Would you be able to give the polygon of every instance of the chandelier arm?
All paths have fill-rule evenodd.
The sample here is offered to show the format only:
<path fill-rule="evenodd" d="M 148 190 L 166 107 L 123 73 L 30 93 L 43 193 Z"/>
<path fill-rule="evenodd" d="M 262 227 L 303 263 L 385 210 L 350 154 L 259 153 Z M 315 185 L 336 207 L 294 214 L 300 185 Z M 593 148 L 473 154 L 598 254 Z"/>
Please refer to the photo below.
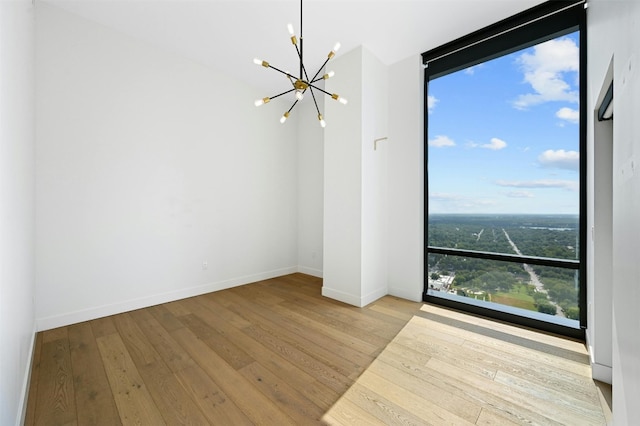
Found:
<path fill-rule="evenodd" d="M 290 113 L 299 101 L 296 98 L 296 101 L 295 101 L 287 112 L 288 113 Z"/>
<path fill-rule="evenodd" d="M 334 95 L 310 83 L 309 86 L 311 88 L 313 88 L 324 93 L 325 94 L 330 95 L 328 96 L 332 96 Z M 313 94 L 313 91 L 312 92 Z"/>
<path fill-rule="evenodd" d="M 312 95 L 313 100 L 317 111 L 318 115 L 320 115 L 319 107 L 318 106 L 315 95 L 313 91 L 313 86 L 310 86 L 309 89 Z"/>
<path fill-rule="evenodd" d="M 292 89 L 291 89 L 281 93 L 274 96 L 268 97 L 272 100 L 283 95 L 293 92 L 293 91 L 297 89 L 294 88 Z"/>
<path fill-rule="evenodd" d="M 302 56 L 302 52 L 298 47 L 297 45 L 294 45 L 296 49 L 299 58 L 300 64 L 300 80 L 303 80 L 303 76 L 308 82 L 309 80 L 306 68 L 304 65 Z M 302 46 L 302 39 L 301 41 L 301 48 Z"/>
<path fill-rule="evenodd" d="M 300 71 L 299 69 L 300 80 L 304 79 L 303 78 L 303 67 L 304 69 L 303 60 L 303 39 L 301 34 L 300 43 L 300 52 L 299 50 L 300 56 L 299 54 L 300 62 Z"/>
<path fill-rule="evenodd" d="M 311 83 L 315 83 L 324 79 L 324 76 L 320 76 L 322 77 L 318 77 L 314 79 L 309 82 L 311 85 Z"/>
<path fill-rule="evenodd" d="M 301 66 L 304 73 L 304 75 L 307 81 L 309 81 L 309 79 L 307 73 L 306 68 L 302 62 Z"/>
<path fill-rule="evenodd" d="M 313 82 L 320 80 L 321 79 L 316 79 L 320 73 L 324 68 L 328 62 L 331 58 L 327 58 L 311 80 L 310 83 Z"/>
<path fill-rule="evenodd" d="M 293 78 L 293 76 L 289 73 L 279 69 L 280 68 L 275 67 L 270 64 L 269 64 L 268 68 L 270 68 L 274 70 L 283 74 L 289 78 Z"/>
<path fill-rule="evenodd" d="M 294 46 L 296 50 L 300 63 L 302 63 L 302 53 L 300 49 L 297 44 L 294 44 Z"/>

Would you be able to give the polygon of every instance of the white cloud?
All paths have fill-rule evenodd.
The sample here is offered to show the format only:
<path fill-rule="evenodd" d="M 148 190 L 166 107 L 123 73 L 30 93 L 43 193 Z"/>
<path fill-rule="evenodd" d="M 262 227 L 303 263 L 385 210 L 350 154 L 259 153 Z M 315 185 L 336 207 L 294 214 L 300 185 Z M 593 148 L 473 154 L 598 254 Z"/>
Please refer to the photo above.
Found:
<path fill-rule="evenodd" d="M 512 198 L 532 198 L 535 196 L 529 191 L 510 191 L 505 194 L 507 197 Z"/>
<path fill-rule="evenodd" d="M 503 149 L 507 147 L 507 143 L 499 138 L 492 138 L 489 143 L 484 144 L 480 144 L 473 141 L 469 141 L 464 145 L 468 148 L 481 148 L 493 150 L 499 150 Z"/>
<path fill-rule="evenodd" d="M 578 102 L 578 90 L 571 90 L 570 84 L 566 82 L 564 78 L 566 73 L 579 71 L 579 49 L 573 40 L 566 38 L 547 41 L 533 47 L 533 53 L 524 53 L 518 57 L 517 62 L 524 73 L 524 81 L 530 84 L 534 92 L 519 96 L 513 104 L 517 109 L 525 109 L 530 106 L 550 101 L 559 101 Z"/>
<path fill-rule="evenodd" d="M 538 161 L 542 167 L 563 169 L 575 171 L 579 171 L 579 153 L 576 151 L 566 151 L 561 149 L 559 150 L 547 150 L 538 157 Z"/>
<path fill-rule="evenodd" d="M 443 135 L 439 135 L 432 139 L 428 141 L 428 146 L 439 147 L 449 147 L 454 146 L 456 145 L 454 141 L 448 137 Z"/>
<path fill-rule="evenodd" d="M 556 188 L 569 190 L 572 191 L 577 191 L 579 188 L 579 184 L 577 181 L 565 180 L 558 180 L 548 179 L 546 180 L 522 181 L 511 181 L 499 180 L 494 183 L 496 184 L 505 187 L 525 188 L 534 189 L 552 189 Z"/>
<path fill-rule="evenodd" d="M 556 112 L 556 117 L 561 118 L 559 119 L 565 120 L 571 123 L 575 123 L 575 124 L 579 123 L 579 111 L 577 110 L 566 107 L 562 108 Z"/>
<path fill-rule="evenodd" d="M 478 211 L 479 208 L 491 207 L 497 205 L 495 200 L 488 198 L 479 198 L 451 193 L 434 192 L 429 194 L 430 208 L 435 208 L 436 210 L 451 211 L 455 212 L 460 211 L 464 212 L 473 211 Z"/>
<path fill-rule="evenodd" d="M 443 193 L 430 193 L 429 195 L 429 199 L 431 200 L 446 201 L 455 201 L 460 200 L 460 196 L 456 195 L 457 194 Z"/>
<path fill-rule="evenodd" d="M 479 146 L 486 149 L 496 150 L 500 150 L 503 149 L 507 146 L 506 142 L 498 138 L 491 138 L 490 143 L 481 145 Z"/>
<path fill-rule="evenodd" d="M 435 96 L 429 95 L 427 96 L 428 112 L 430 115 L 435 107 L 435 106 L 439 101 Z"/>

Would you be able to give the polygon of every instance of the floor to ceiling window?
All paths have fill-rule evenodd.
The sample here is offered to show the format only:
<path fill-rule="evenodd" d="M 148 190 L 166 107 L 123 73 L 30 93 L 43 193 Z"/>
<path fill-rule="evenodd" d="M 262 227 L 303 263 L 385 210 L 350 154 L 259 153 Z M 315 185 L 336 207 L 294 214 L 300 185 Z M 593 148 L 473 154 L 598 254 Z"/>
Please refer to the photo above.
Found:
<path fill-rule="evenodd" d="M 425 300 L 581 338 L 586 325 L 585 256 L 585 86 L 585 15 L 583 2 L 548 2 L 424 54 L 426 83 L 425 192 Z"/>

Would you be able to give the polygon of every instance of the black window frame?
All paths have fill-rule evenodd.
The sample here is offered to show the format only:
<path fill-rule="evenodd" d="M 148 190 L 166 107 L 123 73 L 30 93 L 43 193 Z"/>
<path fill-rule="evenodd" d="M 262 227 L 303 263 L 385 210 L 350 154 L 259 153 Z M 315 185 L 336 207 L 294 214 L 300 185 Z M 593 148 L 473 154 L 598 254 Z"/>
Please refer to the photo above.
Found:
<path fill-rule="evenodd" d="M 536 329 L 577 339 L 584 340 L 587 321 L 586 261 L 587 257 L 587 192 L 586 131 L 587 127 L 586 94 L 587 49 L 586 4 L 584 0 L 575 1 L 548 1 L 422 54 L 423 63 L 425 67 L 424 104 L 424 237 L 424 282 L 423 301 L 440 305 Z M 579 58 L 580 63 L 579 80 L 579 147 L 580 151 L 579 170 L 580 175 L 579 206 L 579 260 L 565 260 L 434 247 L 428 245 L 429 214 L 428 145 L 428 87 L 431 80 L 543 42 L 579 30 Z M 428 257 L 430 253 L 451 255 L 565 268 L 579 271 L 579 327 L 577 328 L 476 305 L 434 296 L 428 295 Z"/>

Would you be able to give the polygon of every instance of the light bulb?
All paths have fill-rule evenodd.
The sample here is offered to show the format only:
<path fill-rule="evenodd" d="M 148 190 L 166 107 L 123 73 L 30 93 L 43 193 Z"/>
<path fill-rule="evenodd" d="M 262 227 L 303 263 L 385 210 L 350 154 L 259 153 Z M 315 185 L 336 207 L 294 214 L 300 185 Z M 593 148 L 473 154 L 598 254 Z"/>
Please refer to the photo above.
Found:
<path fill-rule="evenodd" d="M 258 107 L 266 103 L 270 102 L 271 99 L 268 97 L 264 97 L 266 98 L 256 100 L 254 103 L 255 106 Z"/>
<path fill-rule="evenodd" d="M 326 122 L 324 120 L 322 115 L 320 114 L 318 114 L 318 118 L 321 126 L 323 128 L 325 128 L 326 124 Z"/>
<path fill-rule="evenodd" d="M 328 54 L 328 58 L 331 59 L 335 56 L 336 52 L 340 49 L 341 46 L 339 42 L 335 44 L 333 50 Z"/>
<path fill-rule="evenodd" d="M 293 25 L 289 23 L 287 26 L 290 37 L 292 44 L 297 45 L 297 39 L 294 32 Z"/>
<path fill-rule="evenodd" d="M 280 123 L 283 124 L 284 124 L 287 119 L 289 116 L 289 112 L 285 112 L 281 118 L 280 119 Z"/>
<path fill-rule="evenodd" d="M 296 90 L 295 96 L 297 100 L 301 101 L 303 99 L 304 95 L 302 90 Z"/>
<path fill-rule="evenodd" d="M 345 105 L 349 102 L 344 98 L 341 97 L 337 94 L 333 94 L 331 95 L 332 99 L 336 100 Z"/>
<path fill-rule="evenodd" d="M 323 79 L 325 79 L 325 80 L 330 78 L 334 76 L 335 75 L 334 71 L 329 71 L 329 72 L 323 75 Z"/>
<path fill-rule="evenodd" d="M 253 61 L 256 65 L 260 65 L 266 68 L 270 67 L 269 66 L 269 63 L 260 59 L 256 58 L 255 57 Z"/>

